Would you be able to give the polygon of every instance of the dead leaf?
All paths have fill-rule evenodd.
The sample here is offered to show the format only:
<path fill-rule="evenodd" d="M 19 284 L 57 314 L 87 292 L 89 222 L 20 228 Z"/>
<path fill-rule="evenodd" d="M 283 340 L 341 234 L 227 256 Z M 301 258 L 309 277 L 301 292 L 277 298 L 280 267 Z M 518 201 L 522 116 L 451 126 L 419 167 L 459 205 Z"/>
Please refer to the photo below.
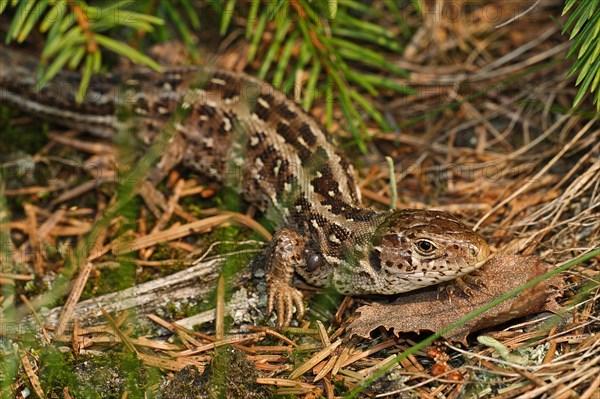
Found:
<path fill-rule="evenodd" d="M 504 294 L 547 272 L 552 266 L 543 262 L 536 256 L 494 256 L 477 274 L 484 282 L 485 286 L 474 289 L 471 298 L 459 292 L 449 300 L 445 294 L 439 295 L 436 289 L 404 294 L 392 303 L 385 304 L 375 303 L 360 307 L 357 311 L 358 315 L 348 327 L 351 335 L 357 335 L 368 339 L 372 331 L 380 327 L 393 331 L 395 335 L 405 332 L 436 331 L 456 321 L 475 310 Z M 560 295 L 563 284 L 562 279 L 556 276 L 548 280 L 542 282 L 462 325 L 445 334 L 444 338 L 465 343 L 467 335 L 477 330 L 503 323 L 511 319 L 534 313 L 545 311 L 556 312 L 560 307 L 554 300 Z"/>

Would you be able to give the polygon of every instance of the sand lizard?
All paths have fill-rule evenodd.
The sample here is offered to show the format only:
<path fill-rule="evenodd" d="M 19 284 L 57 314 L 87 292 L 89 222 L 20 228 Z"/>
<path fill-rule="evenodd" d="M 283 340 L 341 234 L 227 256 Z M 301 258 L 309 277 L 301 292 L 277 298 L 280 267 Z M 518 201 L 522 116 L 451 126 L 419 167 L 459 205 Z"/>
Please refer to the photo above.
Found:
<path fill-rule="evenodd" d="M 62 71 L 41 91 L 35 91 L 37 62 L 35 58 L 5 47 L 0 47 L 0 101 L 14 104 L 26 111 L 69 127 L 81 129 L 102 136 L 110 136 L 122 123 L 116 116 L 117 107 L 125 104 L 135 116 L 140 140 L 149 145 L 176 109 L 186 109 L 189 115 L 176 126 L 176 134 L 169 149 L 172 165 L 179 163 L 220 181 L 228 182 L 227 174 L 238 173 L 237 184 L 242 197 L 270 216 L 279 226 L 267 250 L 268 312 L 276 305 L 279 325 L 290 324 L 294 306 L 300 318 L 304 312 L 301 293 L 291 285 L 295 271 L 309 283 L 318 286 L 332 285 L 338 292 L 348 295 L 379 294 L 397 294 L 448 281 L 469 273 L 483 265 L 490 255 L 489 247 L 482 238 L 453 216 L 445 212 L 426 210 L 372 210 L 362 205 L 352 166 L 338 151 L 327 135 L 307 113 L 268 84 L 243 74 L 203 67 L 176 68 L 160 73 L 146 70 L 96 76 L 91 81 L 84 101 L 76 104 L 75 97 L 80 77 L 74 72 Z"/>

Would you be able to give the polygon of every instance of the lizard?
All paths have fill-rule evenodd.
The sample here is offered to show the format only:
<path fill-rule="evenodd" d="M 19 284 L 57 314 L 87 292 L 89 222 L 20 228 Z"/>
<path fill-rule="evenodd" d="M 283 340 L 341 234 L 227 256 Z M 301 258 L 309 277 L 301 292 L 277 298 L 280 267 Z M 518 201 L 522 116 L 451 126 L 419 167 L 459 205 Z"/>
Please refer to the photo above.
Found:
<path fill-rule="evenodd" d="M 211 67 L 193 66 L 172 68 L 159 72 L 144 69 L 92 76 L 83 102 L 74 101 L 81 76 L 77 72 L 60 71 L 48 85 L 39 91 L 36 85 L 37 59 L 23 51 L 2 45 L 0 49 L 0 101 L 67 127 L 80 129 L 102 137 L 109 137 L 122 127 L 123 121 L 117 117 L 118 107 L 126 105 L 136 121 L 137 136 L 146 145 L 151 145 L 176 110 L 186 110 L 186 117 L 175 124 L 175 133 L 165 154 L 169 154 L 169 168 L 179 164 L 228 185 L 228 174 L 238 173 L 236 187 L 243 198 L 274 220 L 277 229 L 266 249 L 267 315 L 275 311 L 279 326 L 290 325 L 295 312 L 300 320 L 305 312 L 302 293 L 292 285 L 295 272 L 309 283 L 319 287 L 330 286 L 343 295 L 394 295 L 438 284 L 462 277 L 481 267 L 491 256 L 490 248 L 482 237 L 450 213 L 440 211 L 411 209 L 375 210 L 363 205 L 352 166 L 336 147 L 330 137 L 309 114 L 269 84 L 245 74 Z"/>

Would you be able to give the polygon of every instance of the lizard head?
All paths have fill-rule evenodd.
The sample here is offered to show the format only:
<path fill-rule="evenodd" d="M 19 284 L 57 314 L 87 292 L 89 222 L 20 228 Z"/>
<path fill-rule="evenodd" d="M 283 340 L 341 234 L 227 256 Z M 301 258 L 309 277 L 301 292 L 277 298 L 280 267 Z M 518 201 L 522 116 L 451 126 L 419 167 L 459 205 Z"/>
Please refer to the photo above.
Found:
<path fill-rule="evenodd" d="M 368 260 L 372 268 L 388 282 L 386 289 L 392 294 L 400 293 L 421 287 L 433 285 L 456 278 L 471 272 L 484 264 L 490 256 L 490 250 L 483 238 L 453 216 L 445 212 L 424 210 L 395 210 L 387 214 L 376 228 L 371 240 Z"/>

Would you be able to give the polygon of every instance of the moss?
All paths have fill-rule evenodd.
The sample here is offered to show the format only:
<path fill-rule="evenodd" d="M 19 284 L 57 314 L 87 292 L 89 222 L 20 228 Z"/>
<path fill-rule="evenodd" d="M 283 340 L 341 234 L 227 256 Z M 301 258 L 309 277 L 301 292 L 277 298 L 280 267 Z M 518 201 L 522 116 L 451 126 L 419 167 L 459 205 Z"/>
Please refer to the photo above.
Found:
<path fill-rule="evenodd" d="M 2 144 L 0 147 L 0 161 L 5 160 L 7 155 L 17 152 L 32 154 L 36 153 L 40 149 L 48 142 L 47 132 L 48 132 L 48 124 L 36 121 L 30 124 L 23 124 L 17 125 L 12 122 L 14 118 L 19 116 L 18 112 L 5 106 L 0 106 L 0 136 L 2 139 Z"/>
<path fill-rule="evenodd" d="M 256 383 L 256 379 L 260 376 L 258 371 L 253 363 L 247 359 L 243 352 L 231 347 L 224 347 L 217 350 L 211 363 L 201 374 L 195 366 L 188 366 L 177 373 L 163 384 L 162 394 L 164 399 L 196 399 L 229 398 L 246 398 L 251 399 L 270 398 L 274 395 L 268 387 Z"/>
<path fill-rule="evenodd" d="M 92 355 L 83 355 L 75 358 L 71 352 L 63 353 L 51 347 L 43 349 L 39 356 L 40 370 L 39 375 L 41 384 L 47 398 L 63 398 L 63 388 L 68 387 L 69 393 L 72 397 L 93 398 L 121 398 L 125 391 L 132 398 L 144 397 L 148 387 L 158 382 L 161 373 L 156 369 L 147 368 L 133 354 L 113 353 L 104 356 Z"/>
<path fill-rule="evenodd" d="M 129 261 L 125 260 L 121 260 L 118 267 L 110 268 L 102 268 L 99 273 L 95 273 L 94 277 L 88 280 L 91 286 L 85 290 L 86 298 L 103 295 L 108 293 L 117 292 L 131 287 L 136 284 L 136 265 Z"/>
<path fill-rule="evenodd" d="M 17 389 L 18 373 L 20 361 L 12 349 L 10 344 L 6 341 L 2 340 L 0 343 L 0 348 L 1 352 L 0 357 L 0 398 L 5 399 L 13 398 L 17 397 L 13 389 Z M 3 335 L 7 333 L 7 331 L 2 331 Z M 23 380 L 25 376 L 22 377 L 21 380 Z M 7 325 L 6 323 L 3 328 Z"/>
<path fill-rule="evenodd" d="M 165 310 L 168 317 L 172 320 L 178 320 L 195 315 L 200 312 L 197 312 L 197 306 L 195 302 L 190 302 L 186 299 L 173 303 L 168 303 Z"/>

